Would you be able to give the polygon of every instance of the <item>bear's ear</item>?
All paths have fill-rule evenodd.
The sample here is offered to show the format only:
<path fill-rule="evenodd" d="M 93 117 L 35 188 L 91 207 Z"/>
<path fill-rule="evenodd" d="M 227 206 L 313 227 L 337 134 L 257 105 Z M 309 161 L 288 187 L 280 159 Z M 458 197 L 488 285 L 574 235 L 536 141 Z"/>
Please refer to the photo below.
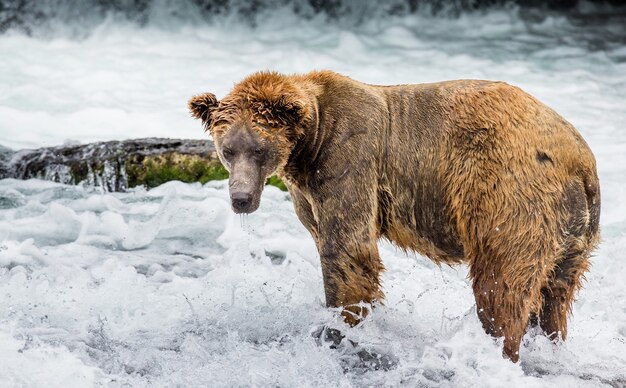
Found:
<path fill-rule="evenodd" d="M 276 114 L 281 122 L 291 127 L 298 127 L 304 120 L 307 114 L 304 101 L 302 101 L 295 99 L 288 99 L 283 104 L 279 104 L 276 108 Z"/>
<path fill-rule="evenodd" d="M 194 118 L 202 120 L 202 121 L 206 128 L 209 128 L 211 124 L 211 114 L 214 109 L 218 107 L 218 102 L 214 94 L 210 93 L 204 93 L 199 95 L 193 96 L 188 102 L 188 106 L 189 110 Z"/>
<path fill-rule="evenodd" d="M 282 125 L 298 131 L 305 120 L 308 116 L 308 110 L 305 101 L 289 95 L 285 95 L 277 99 L 264 99 L 254 104 L 257 112 L 266 119 L 270 125 Z"/>

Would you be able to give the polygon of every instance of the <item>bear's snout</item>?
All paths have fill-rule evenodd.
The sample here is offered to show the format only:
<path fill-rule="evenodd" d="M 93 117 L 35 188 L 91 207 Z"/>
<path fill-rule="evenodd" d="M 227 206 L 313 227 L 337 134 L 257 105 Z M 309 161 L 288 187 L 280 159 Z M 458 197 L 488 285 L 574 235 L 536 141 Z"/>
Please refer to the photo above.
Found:
<path fill-rule="evenodd" d="M 236 213 L 249 213 L 257 209 L 251 209 L 253 201 L 252 200 L 252 195 L 249 193 L 243 192 L 235 192 L 231 194 L 231 201 L 233 209 Z"/>

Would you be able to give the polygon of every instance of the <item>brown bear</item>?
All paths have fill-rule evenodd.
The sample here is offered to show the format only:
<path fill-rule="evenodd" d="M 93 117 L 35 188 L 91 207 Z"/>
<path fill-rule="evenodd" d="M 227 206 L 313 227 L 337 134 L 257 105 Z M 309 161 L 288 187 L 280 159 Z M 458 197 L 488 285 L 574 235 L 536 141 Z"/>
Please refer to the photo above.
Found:
<path fill-rule="evenodd" d="M 502 82 L 463 80 L 426 84 L 383 86 L 362 83 L 330 71 L 318 71 L 300 75 L 285 75 L 274 72 L 258 72 L 242 80 L 220 102 L 209 92 L 190 99 L 189 110 L 211 133 L 221 161 L 230 172 L 229 189 L 235 213 L 251 213 L 257 209 L 266 178 L 275 173 L 282 177 L 290 192 L 297 215 L 313 237 L 320 255 L 327 306 L 342 307 L 345 320 L 353 326 L 366 315 L 369 304 L 383 301 L 380 278 L 383 269 L 376 242 L 382 236 L 404 250 L 419 252 L 439 264 L 468 263 L 479 317 L 486 332 L 495 337 L 504 337 L 504 354 L 516 363 L 521 339 L 530 323 L 538 323 L 550 339 L 566 339 L 568 312 L 599 239 L 600 192 L 594 156 L 577 130 L 557 113 L 518 88 Z"/>

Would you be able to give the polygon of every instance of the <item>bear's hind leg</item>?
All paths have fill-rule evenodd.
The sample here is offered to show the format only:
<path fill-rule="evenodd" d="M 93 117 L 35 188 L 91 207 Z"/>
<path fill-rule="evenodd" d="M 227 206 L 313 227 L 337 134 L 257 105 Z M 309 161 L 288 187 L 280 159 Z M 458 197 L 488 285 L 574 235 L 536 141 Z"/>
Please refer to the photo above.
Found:
<path fill-rule="evenodd" d="M 498 260 L 477 260 L 471 263 L 470 273 L 473 279 L 473 289 L 476 301 L 477 314 L 486 333 L 496 338 L 504 337 L 504 345 L 503 354 L 514 362 L 519 361 L 519 349 L 521 340 L 526 331 L 532 311 L 538 310 L 541 305 L 541 285 L 546 280 L 538 264 L 535 268 L 522 268 L 517 271 L 494 264 Z"/>
<path fill-rule="evenodd" d="M 589 265 L 589 258 L 591 249 L 584 248 L 580 249 L 571 248 L 567 250 L 562 260 L 556 264 L 554 271 L 547 284 L 542 290 L 543 300 L 543 304 L 539 320 L 539 324 L 546 335 L 549 339 L 554 340 L 558 339 L 565 340 L 567 336 L 567 320 L 576 292 L 581 286 L 581 280 L 588 269 Z"/>
<path fill-rule="evenodd" d="M 599 222 L 600 206 L 599 187 L 596 179 L 586 184 L 575 181 L 571 182 L 565 189 L 563 203 L 566 219 L 563 229 L 564 233 L 563 253 L 557 261 L 546 285 L 542 290 L 543 298 L 543 304 L 539 319 L 539 324 L 546 335 L 552 340 L 560 339 L 565 340 L 567 336 L 567 320 L 576 293 L 581 286 L 581 281 L 589 267 L 589 257 L 599 241 Z"/>

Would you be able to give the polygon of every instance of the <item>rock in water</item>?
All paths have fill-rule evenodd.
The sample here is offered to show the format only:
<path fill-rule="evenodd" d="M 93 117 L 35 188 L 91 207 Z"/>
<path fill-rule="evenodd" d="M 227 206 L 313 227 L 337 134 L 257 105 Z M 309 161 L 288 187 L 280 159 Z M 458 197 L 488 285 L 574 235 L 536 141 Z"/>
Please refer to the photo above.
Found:
<path fill-rule="evenodd" d="M 102 142 L 80 145 L 66 145 L 29 150 L 12 151 L 0 145 L 0 179 L 7 178 L 23 179 L 38 178 L 66 184 L 80 184 L 99 187 L 106 191 L 124 191 L 128 188 L 141 185 L 151 188 L 171 180 L 180 180 L 186 182 L 199 182 L 204 183 L 210 180 L 227 178 L 228 174 L 220 163 L 212 142 L 207 140 L 192 140 L 147 138 L 130 140 Z"/>
<path fill-rule="evenodd" d="M 4 178 L 11 177 L 9 167 L 9 163 L 14 152 L 14 151 L 8 148 L 4 147 L 0 145 L 0 179 Z"/>

